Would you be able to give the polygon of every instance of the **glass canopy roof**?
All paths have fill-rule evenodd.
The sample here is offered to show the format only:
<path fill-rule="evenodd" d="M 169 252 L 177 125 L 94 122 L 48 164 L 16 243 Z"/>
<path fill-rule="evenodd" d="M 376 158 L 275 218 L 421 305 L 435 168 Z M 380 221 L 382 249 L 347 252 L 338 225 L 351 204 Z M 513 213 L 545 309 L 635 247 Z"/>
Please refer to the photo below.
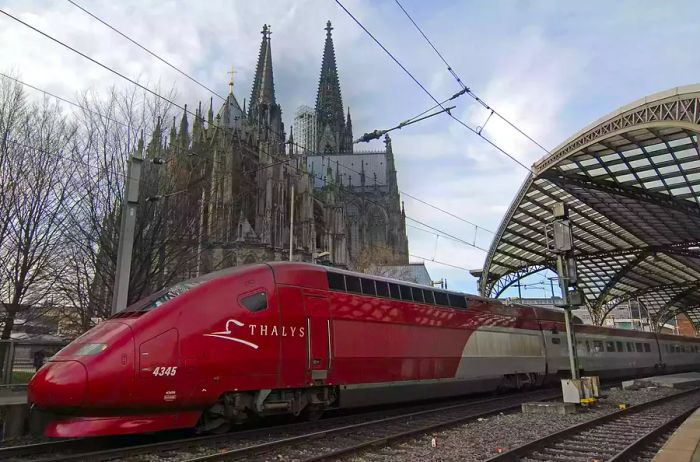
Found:
<path fill-rule="evenodd" d="M 696 326 L 700 326 L 700 152 L 698 148 L 700 129 L 700 85 L 691 85 L 656 94 L 630 104 L 595 122 L 572 137 L 535 164 L 507 213 L 492 244 L 483 270 L 480 274 L 481 295 L 496 297 L 523 276 L 554 266 L 554 256 L 547 251 L 544 233 L 545 224 L 551 220 L 553 203 L 562 201 L 568 204 L 573 226 L 580 285 L 594 320 L 602 322 L 607 313 L 620 303 L 633 299 L 637 300 L 647 308 L 657 323 L 661 324 L 678 313 L 685 313 Z"/>

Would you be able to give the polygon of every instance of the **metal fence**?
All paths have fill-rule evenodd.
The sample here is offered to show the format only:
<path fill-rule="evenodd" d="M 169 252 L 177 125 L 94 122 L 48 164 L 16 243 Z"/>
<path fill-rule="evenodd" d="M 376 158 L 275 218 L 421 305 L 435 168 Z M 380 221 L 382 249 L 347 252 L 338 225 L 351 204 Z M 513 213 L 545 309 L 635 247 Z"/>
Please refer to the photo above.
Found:
<path fill-rule="evenodd" d="M 0 357 L 2 360 L 0 374 L 0 387 L 9 387 L 26 385 L 39 367 L 45 363 L 52 356 L 65 346 L 68 342 L 43 341 L 45 342 L 21 340 L 0 340 Z"/>

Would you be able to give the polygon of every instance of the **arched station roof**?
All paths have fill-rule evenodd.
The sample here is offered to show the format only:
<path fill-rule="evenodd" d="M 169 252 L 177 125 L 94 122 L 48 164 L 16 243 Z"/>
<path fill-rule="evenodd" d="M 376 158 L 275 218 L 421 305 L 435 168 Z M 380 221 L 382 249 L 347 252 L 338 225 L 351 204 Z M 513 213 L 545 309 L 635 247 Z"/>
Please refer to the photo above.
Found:
<path fill-rule="evenodd" d="M 580 286 L 593 316 L 598 322 L 616 305 L 631 299 L 640 300 L 659 324 L 683 311 L 696 326 L 700 326 L 700 152 L 698 148 L 700 129 L 700 84 L 676 88 L 652 95 L 627 105 L 598 120 L 571 137 L 535 164 L 505 216 L 491 245 L 480 279 L 481 295 L 496 297 L 520 278 L 547 268 L 554 269 L 554 257 L 547 250 L 544 235 L 545 224 L 551 220 L 553 203 L 562 201 L 568 204 L 573 227 Z"/>

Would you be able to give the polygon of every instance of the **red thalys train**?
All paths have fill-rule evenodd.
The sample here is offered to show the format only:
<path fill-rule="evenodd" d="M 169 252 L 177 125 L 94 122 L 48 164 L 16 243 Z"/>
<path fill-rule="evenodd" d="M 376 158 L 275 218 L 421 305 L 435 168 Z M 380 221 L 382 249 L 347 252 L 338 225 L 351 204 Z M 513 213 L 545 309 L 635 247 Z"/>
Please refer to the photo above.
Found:
<path fill-rule="evenodd" d="M 29 383 L 29 399 L 34 409 L 48 412 L 51 417 L 45 431 L 47 436 L 66 437 L 135 433 L 194 427 L 205 431 L 219 429 L 254 416 L 288 413 L 317 415 L 323 410 L 482 392 L 502 388 L 538 385 L 569 369 L 562 313 L 535 307 L 504 304 L 498 301 L 309 264 L 269 263 L 228 269 L 178 284 L 137 303 L 79 337 L 45 364 Z M 700 339 L 580 325 L 575 327 L 580 365 L 586 373 L 617 377 L 694 369 L 700 361 Z"/>

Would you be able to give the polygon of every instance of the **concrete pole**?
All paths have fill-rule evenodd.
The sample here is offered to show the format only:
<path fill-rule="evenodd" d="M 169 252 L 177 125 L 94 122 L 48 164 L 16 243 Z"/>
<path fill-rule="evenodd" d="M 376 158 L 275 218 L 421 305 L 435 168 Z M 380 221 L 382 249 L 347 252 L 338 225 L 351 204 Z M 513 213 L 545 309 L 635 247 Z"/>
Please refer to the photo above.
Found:
<path fill-rule="evenodd" d="M 290 235 L 289 248 L 289 261 L 293 261 L 293 243 L 294 221 L 294 201 L 295 189 L 293 183 L 291 187 L 290 202 L 290 230 L 289 237 Z"/>
<path fill-rule="evenodd" d="M 132 255 L 136 214 L 139 198 L 139 188 L 143 161 L 143 157 L 131 156 L 127 164 L 127 174 L 121 220 L 114 286 L 113 294 L 112 315 L 125 309 L 127 305 L 131 261 Z"/>

